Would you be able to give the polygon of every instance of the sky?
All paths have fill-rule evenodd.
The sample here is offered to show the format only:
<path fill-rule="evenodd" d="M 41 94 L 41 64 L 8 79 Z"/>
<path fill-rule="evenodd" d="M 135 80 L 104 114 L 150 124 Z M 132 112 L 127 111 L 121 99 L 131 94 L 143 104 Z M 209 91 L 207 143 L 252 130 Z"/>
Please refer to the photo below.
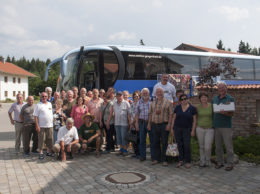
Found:
<path fill-rule="evenodd" d="M 34 58 L 39 58 L 42 60 L 58 58 L 71 49 L 79 47 L 83 45 L 98 44 L 102 44 L 139 45 L 142 38 L 146 46 L 157 46 L 161 47 L 174 48 L 183 43 L 192 44 L 212 48 L 216 48 L 217 40 L 222 40 L 226 48 L 231 48 L 232 51 L 237 51 L 239 43 L 242 40 L 249 43 L 251 47 L 260 47 L 260 40 L 259 36 L 260 32 L 260 0 L 254 0 L 157 0 L 0 0 L 0 55 L 6 58 L 8 55 L 17 58 L 24 56 L 29 59 Z"/>

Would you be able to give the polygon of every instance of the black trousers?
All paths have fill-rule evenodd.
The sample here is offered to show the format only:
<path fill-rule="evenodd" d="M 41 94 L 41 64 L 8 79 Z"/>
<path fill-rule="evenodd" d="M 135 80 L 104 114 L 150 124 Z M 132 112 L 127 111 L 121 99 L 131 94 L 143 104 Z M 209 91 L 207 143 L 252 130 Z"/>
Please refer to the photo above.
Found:
<path fill-rule="evenodd" d="M 104 126 L 106 134 L 106 140 L 107 144 L 106 146 L 106 150 L 111 150 L 115 149 L 115 141 L 116 135 L 114 125 L 113 123 L 111 126 L 110 124 L 110 129 L 107 129 L 105 124 Z"/>
<path fill-rule="evenodd" d="M 37 151 L 38 145 L 38 134 L 36 130 L 35 125 L 34 123 L 24 123 L 23 128 L 23 143 L 24 151 L 25 153 L 29 153 L 30 151 L 30 142 L 31 138 L 33 140 L 33 144 L 32 151 L 33 152 Z"/>

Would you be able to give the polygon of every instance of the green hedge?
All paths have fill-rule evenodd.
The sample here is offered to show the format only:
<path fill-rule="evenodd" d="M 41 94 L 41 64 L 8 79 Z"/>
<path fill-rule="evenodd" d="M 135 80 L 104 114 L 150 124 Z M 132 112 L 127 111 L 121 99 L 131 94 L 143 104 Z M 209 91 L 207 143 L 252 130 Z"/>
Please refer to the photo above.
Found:
<path fill-rule="evenodd" d="M 248 137 L 243 137 L 239 136 L 233 140 L 234 148 L 234 152 L 238 155 L 240 159 L 250 162 L 257 163 L 255 164 L 260 164 L 260 135 L 252 135 Z"/>

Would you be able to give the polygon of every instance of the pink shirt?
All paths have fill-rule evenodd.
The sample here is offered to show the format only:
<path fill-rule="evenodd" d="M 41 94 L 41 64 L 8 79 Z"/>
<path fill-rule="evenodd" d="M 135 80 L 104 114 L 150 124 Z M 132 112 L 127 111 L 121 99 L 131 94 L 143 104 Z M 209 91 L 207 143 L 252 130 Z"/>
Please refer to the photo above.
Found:
<path fill-rule="evenodd" d="M 74 120 L 74 124 L 77 129 L 79 129 L 84 122 L 83 123 L 82 117 L 84 114 L 88 112 L 88 110 L 87 106 L 84 105 L 83 107 L 79 107 L 78 105 L 74 105 L 72 109 L 71 116 Z"/>
<path fill-rule="evenodd" d="M 89 113 L 95 116 L 94 121 L 95 122 L 99 123 L 100 119 L 100 108 L 101 104 L 103 101 L 103 99 L 99 98 L 98 101 L 94 101 L 93 99 L 90 100 L 87 105 L 88 107 Z"/>

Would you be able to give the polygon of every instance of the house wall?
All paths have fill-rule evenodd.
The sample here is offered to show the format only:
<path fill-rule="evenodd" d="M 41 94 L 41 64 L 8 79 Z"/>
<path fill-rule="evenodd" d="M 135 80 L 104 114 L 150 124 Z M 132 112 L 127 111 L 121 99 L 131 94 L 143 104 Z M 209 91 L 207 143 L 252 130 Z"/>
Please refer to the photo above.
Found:
<path fill-rule="evenodd" d="M 260 110 L 256 110 L 258 109 L 256 108 L 260 106 L 260 89 L 230 89 L 229 88 L 228 93 L 235 98 L 235 112 L 232 120 L 232 124 L 234 132 L 233 136 L 248 136 L 252 134 L 260 134 L 260 127 L 254 127 L 253 124 L 256 123 L 260 122 L 259 119 L 260 115 Z M 194 104 L 198 104 L 199 102 L 198 97 L 192 97 L 191 101 L 193 105 Z M 215 89 L 212 93 L 208 92 L 210 100 L 211 98 L 217 94 L 216 90 Z"/>
<path fill-rule="evenodd" d="M 2 101 L 7 99 L 5 98 L 13 99 L 11 100 L 16 100 L 16 96 L 18 93 L 19 91 L 23 96 L 23 92 L 25 100 L 28 96 L 28 77 L 22 76 L 12 75 L 10 74 L 0 73 L 0 100 Z M 6 75 L 8 77 L 8 81 L 6 84 L 5 79 Z M 5 97 L 5 91 L 9 92 L 7 97 Z M 22 79 L 20 83 L 18 83 L 18 78 Z M 15 83 L 13 83 L 13 79 L 15 76 Z M 15 97 L 13 94 L 14 90 L 15 92 Z"/>

